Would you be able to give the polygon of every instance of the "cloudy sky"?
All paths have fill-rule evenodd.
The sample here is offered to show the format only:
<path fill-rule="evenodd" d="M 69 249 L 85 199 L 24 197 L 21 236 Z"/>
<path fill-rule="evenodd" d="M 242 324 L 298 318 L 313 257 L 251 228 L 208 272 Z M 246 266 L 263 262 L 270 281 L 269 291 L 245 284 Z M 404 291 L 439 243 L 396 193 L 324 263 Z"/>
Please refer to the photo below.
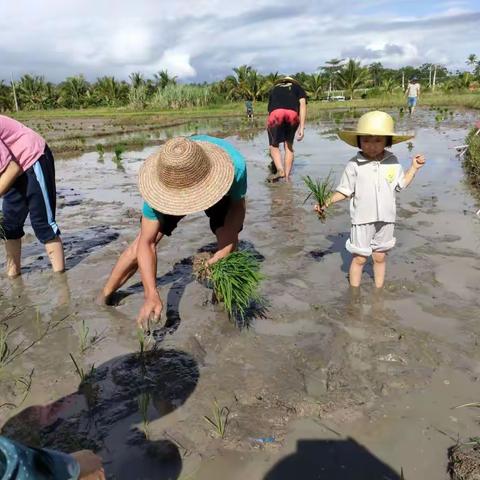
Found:
<path fill-rule="evenodd" d="M 127 80 L 129 72 L 138 71 L 148 76 L 163 68 L 185 81 L 212 81 L 228 75 L 234 66 L 249 63 L 263 73 L 278 71 L 286 74 L 301 71 L 313 72 L 327 60 L 336 57 L 354 57 L 365 63 L 380 61 L 386 66 L 418 65 L 427 62 L 443 64 L 451 69 L 466 68 L 465 59 L 471 52 L 480 56 L 480 0 L 451 1 L 435 0 L 310 0 L 168 0 L 83 0 L 74 2 L 62 0 L 0 0 L 0 80 L 27 73 L 42 74 L 50 81 L 59 81 L 67 76 L 83 73 L 90 81 L 103 74 Z"/>

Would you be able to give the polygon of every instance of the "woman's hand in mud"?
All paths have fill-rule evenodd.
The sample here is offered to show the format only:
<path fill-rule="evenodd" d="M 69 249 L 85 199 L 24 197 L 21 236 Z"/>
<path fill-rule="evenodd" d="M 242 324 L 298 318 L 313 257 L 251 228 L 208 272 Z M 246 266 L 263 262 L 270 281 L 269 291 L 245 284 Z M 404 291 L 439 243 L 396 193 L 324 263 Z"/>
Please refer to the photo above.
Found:
<path fill-rule="evenodd" d="M 137 319 L 137 323 L 139 327 L 145 330 L 149 330 L 149 324 L 150 322 L 154 323 L 159 322 L 163 308 L 163 303 L 157 291 L 153 296 L 146 297 Z"/>
<path fill-rule="evenodd" d="M 72 453 L 72 455 L 78 463 L 80 467 L 80 473 L 79 480 L 104 480 L 106 479 L 104 470 L 102 464 L 102 458 L 95 454 L 90 450 L 83 450 L 76 452 Z"/>
<path fill-rule="evenodd" d="M 415 155 L 412 161 L 412 167 L 418 170 L 423 167 L 426 161 L 424 155 Z"/>

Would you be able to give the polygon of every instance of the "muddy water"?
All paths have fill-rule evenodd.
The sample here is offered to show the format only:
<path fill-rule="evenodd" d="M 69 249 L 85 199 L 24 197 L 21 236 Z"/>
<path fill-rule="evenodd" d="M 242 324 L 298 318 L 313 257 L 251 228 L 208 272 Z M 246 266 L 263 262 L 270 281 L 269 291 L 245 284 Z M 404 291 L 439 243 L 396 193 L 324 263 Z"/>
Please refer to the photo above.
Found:
<path fill-rule="evenodd" d="M 461 144 L 474 114 L 460 111 L 441 122 L 434 121 L 435 112 L 423 110 L 413 119 L 399 118 L 399 129 L 416 129 L 412 153 L 404 143 L 393 148 L 406 168 L 413 152 L 425 152 L 429 161 L 410 188 L 398 195 L 397 245 L 389 258 L 386 289 L 380 294 L 374 292 L 371 267 L 367 267 L 360 292 L 350 292 L 347 280 L 349 257 L 343 248 L 350 227 L 346 204 L 337 207 L 324 225 L 311 213 L 301 175 L 325 176 L 331 169 L 337 179 L 353 150 L 331 134 L 340 122 L 355 121 L 356 114 L 326 113 L 308 125 L 304 142 L 298 144 L 294 180 L 291 184 L 266 185 L 266 136 L 260 126 L 242 120 L 210 123 L 197 122 L 161 132 L 159 139 L 179 134 L 223 132 L 247 156 L 249 177 L 248 212 L 241 245 L 261 254 L 267 311 L 252 320 L 251 328 L 240 331 L 230 324 L 220 308 L 207 303 L 211 293 L 191 279 L 191 255 L 214 241 L 203 213 L 185 218 L 172 238 L 163 241 L 159 249 L 158 284 L 166 304 L 164 319 L 156 332 L 157 350 L 141 356 L 133 321 L 143 299 L 138 275 L 122 290 L 117 307 L 99 308 L 92 301 L 121 251 L 137 233 L 141 200 L 136 189 L 136 175 L 143 159 L 156 148 L 125 152 L 122 163 L 115 163 L 107 152 L 102 163 L 94 152 L 56 163 L 60 193 L 58 218 L 65 240 L 68 273 L 60 278 L 51 275 L 43 252 L 28 229 L 24 251 L 24 276 L 13 282 L 0 278 L 0 316 L 12 332 L 8 339 L 11 354 L 1 376 L 0 419 L 5 434 L 36 444 L 72 450 L 89 446 L 101 452 L 111 479 L 279 479 L 304 478 L 347 479 L 400 478 L 401 468 L 406 479 L 446 479 L 447 447 L 478 434 L 477 410 L 452 407 L 479 400 L 480 219 L 474 215 L 479 205 L 463 182 L 462 172 L 452 147 Z M 203 416 L 212 417 L 213 400 L 230 411 L 225 438 L 220 440 Z M 88 381 L 80 381 L 69 353 L 86 373 L 95 365 Z M 88 327 L 87 349 L 82 352 L 81 337 Z"/>

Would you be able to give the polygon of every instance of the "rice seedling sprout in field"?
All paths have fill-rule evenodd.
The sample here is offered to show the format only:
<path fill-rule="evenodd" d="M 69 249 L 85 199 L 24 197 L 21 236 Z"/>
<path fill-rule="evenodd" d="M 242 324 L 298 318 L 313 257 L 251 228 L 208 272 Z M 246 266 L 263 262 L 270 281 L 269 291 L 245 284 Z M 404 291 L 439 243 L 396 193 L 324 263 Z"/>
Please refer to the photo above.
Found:
<path fill-rule="evenodd" d="M 204 416 L 205 422 L 209 423 L 216 435 L 223 439 L 225 436 L 226 430 L 228 423 L 228 418 L 230 414 L 230 410 L 225 406 L 220 408 L 218 404 L 217 400 L 214 400 L 212 407 L 212 417 Z"/>
<path fill-rule="evenodd" d="M 305 199 L 304 204 L 312 195 L 320 207 L 325 207 L 329 198 L 333 194 L 334 190 L 333 181 L 333 173 L 330 171 L 326 178 L 322 179 L 314 179 L 309 176 L 303 177 L 304 182 L 310 191 L 308 195 Z M 326 210 L 324 209 L 318 212 L 319 219 L 323 222 L 326 220 Z"/>
<path fill-rule="evenodd" d="M 211 284 L 213 288 L 215 296 L 218 301 L 222 301 L 229 317 L 241 325 L 245 317 L 246 312 L 251 303 L 260 299 L 259 285 L 264 276 L 260 273 L 260 264 L 256 257 L 251 253 L 243 251 L 236 251 L 210 266 L 205 266 L 203 270 L 199 272 L 200 276 L 204 275 Z"/>
<path fill-rule="evenodd" d="M 81 324 L 80 322 L 80 327 L 78 328 L 77 333 L 79 337 L 79 349 L 82 354 L 88 349 L 89 345 L 89 332 L 90 330 L 88 326 L 86 325 L 85 320 L 82 320 Z"/>
<path fill-rule="evenodd" d="M 124 145 L 120 144 L 114 147 L 114 161 L 117 162 L 121 162 L 122 160 L 122 156 L 125 151 L 125 149 Z"/>
<path fill-rule="evenodd" d="M 147 440 L 149 439 L 149 432 L 148 428 L 149 424 L 148 415 L 148 410 L 151 398 L 149 393 L 144 392 L 139 395 L 137 399 L 138 407 L 139 412 L 142 418 L 142 425 L 143 431 Z"/>
<path fill-rule="evenodd" d="M 101 163 L 103 163 L 104 159 L 104 155 L 105 151 L 104 150 L 104 146 L 101 144 L 96 144 L 96 150 L 99 156 L 98 161 Z"/>
<path fill-rule="evenodd" d="M 80 379 L 81 383 L 85 383 L 89 381 L 94 373 L 95 372 L 95 368 L 94 363 L 91 367 L 89 371 L 88 370 L 84 370 L 83 367 L 80 367 L 75 358 L 70 352 L 69 354 L 75 367 L 77 373 Z"/>

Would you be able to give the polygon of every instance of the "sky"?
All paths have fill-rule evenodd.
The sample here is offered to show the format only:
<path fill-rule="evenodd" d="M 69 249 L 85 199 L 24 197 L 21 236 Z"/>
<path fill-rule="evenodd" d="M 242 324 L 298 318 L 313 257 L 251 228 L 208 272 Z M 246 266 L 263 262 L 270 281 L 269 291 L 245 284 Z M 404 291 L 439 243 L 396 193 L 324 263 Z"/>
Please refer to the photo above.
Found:
<path fill-rule="evenodd" d="M 26 73 L 45 76 L 48 81 L 58 82 L 69 76 L 83 74 L 89 81 L 104 75 L 112 75 L 119 79 L 127 79 L 130 72 L 141 72 L 148 78 L 163 68 L 183 82 L 215 81 L 233 72 L 231 68 L 244 64 L 251 65 L 262 73 L 278 72 L 290 75 L 299 71 L 313 72 L 331 58 L 355 58 L 365 64 L 377 62 L 392 68 L 429 62 L 443 65 L 452 70 L 468 68 L 465 62 L 468 55 L 475 52 L 480 58 L 480 0 L 449 1 L 437 0 L 349 0 L 168 0 L 85 0 L 72 2 L 67 0 L 0 0 L 0 79 L 9 80 L 12 74 L 15 79 Z"/>

